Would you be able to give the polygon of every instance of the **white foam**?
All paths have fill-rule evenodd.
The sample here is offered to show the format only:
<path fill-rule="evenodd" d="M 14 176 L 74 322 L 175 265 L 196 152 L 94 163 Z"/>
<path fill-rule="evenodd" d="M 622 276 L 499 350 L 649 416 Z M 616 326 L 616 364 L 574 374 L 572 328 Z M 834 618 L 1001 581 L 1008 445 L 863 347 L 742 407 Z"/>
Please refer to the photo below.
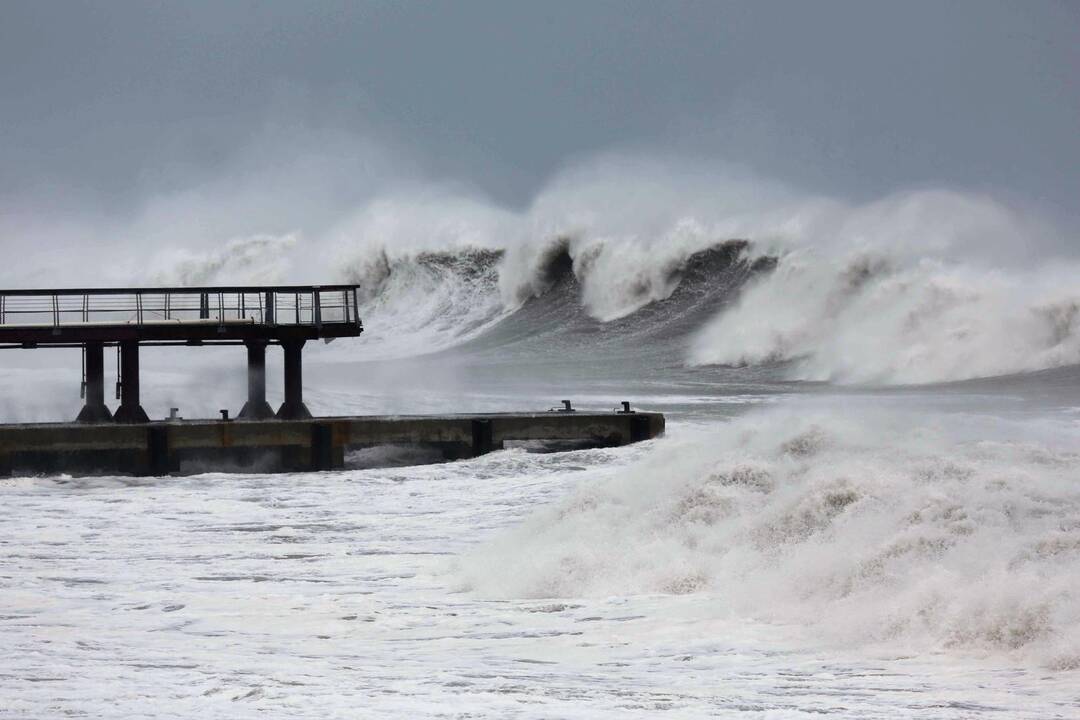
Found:
<path fill-rule="evenodd" d="M 585 310 L 600 321 L 621 318 L 671 295 L 678 281 L 678 270 L 694 253 L 732 238 L 749 238 L 751 255 L 779 256 L 779 268 L 746 292 L 698 335 L 688 361 L 695 364 L 752 364 L 786 360 L 792 378 L 854 383 L 924 383 L 1036 370 L 1080 362 L 1080 294 L 1073 282 L 1080 267 L 1067 232 L 1052 228 L 1036 214 L 981 194 L 948 189 L 921 189 L 859 204 L 802 193 L 747 174 L 679 160 L 613 155 L 595 158 L 557 174 L 526 208 L 504 208 L 464 189 L 434 184 L 371 184 L 358 193 L 351 208 L 308 216 L 258 194 L 255 179 L 233 202 L 217 187 L 152 201 L 128 223 L 116 221 L 75 243 L 67 226 L 54 229 L 66 248 L 59 257 L 50 243 L 33 241 L 7 282 L 22 284 L 47 269 L 75 284 L 134 283 L 358 282 L 364 286 L 369 332 L 361 342 L 363 357 L 401 357 L 459 344 L 549 288 L 552 253 L 569 253 Z M 109 278 L 92 277 L 82 249 L 99 241 L 99 236 L 117 238 Z M 469 253 L 503 251 L 502 260 L 481 277 L 469 270 Z M 417 260 L 431 253 L 463 257 L 459 267 L 435 268 Z"/>
<path fill-rule="evenodd" d="M 780 258 L 778 269 L 743 291 L 735 306 L 722 313 L 696 337 L 690 356 L 691 363 L 739 365 L 789 360 L 791 378 L 849 383 L 919 383 L 958 380 L 1051 368 L 1080 362 L 1080 294 L 1073 280 L 1080 266 L 1073 260 L 1042 258 L 1028 250 L 1045 244 L 1047 230 L 1030 218 L 983 197 L 947 192 L 929 191 L 897 195 L 862 207 L 833 208 L 791 225 L 770 244 Z"/>
<path fill-rule="evenodd" d="M 795 622 L 814 628 L 827 642 L 896 648 L 941 649 L 1011 654 L 1060 668 L 1080 667 L 1080 579 L 1074 570 L 1080 554 L 1080 460 L 1077 428 L 1056 429 L 981 419 L 875 411 L 856 406 L 828 410 L 804 404 L 759 412 L 722 426 L 684 432 L 680 438 L 660 441 L 651 454 L 629 469 L 585 484 L 568 498 L 492 542 L 465 562 L 461 571 L 470 587 L 485 596 L 536 598 L 706 592 L 717 595 L 717 616 L 734 613 L 775 622 Z"/>
<path fill-rule="evenodd" d="M 696 337 L 690 358 L 694 364 L 742 365 L 791 360 L 790 378 L 848 383 L 925 383 L 967 379 L 1059 367 L 1080 362 L 1080 294 L 1073 281 L 1080 266 L 1051 267 L 1007 272 L 933 260 L 899 263 L 885 252 L 855 253 L 846 257 L 831 257 L 815 252 L 795 252 L 784 257 L 776 271 L 745 290 L 734 307 L 720 315 Z"/>

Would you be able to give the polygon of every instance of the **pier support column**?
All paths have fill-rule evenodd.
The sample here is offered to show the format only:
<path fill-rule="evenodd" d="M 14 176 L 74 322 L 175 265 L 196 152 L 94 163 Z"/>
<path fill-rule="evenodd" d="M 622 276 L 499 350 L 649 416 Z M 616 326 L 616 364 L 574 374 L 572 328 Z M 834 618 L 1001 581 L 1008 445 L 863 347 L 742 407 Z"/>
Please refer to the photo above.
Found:
<path fill-rule="evenodd" d="M 313 417 L 303 401 L 302 384 L 302 348 L 306 342 L 301 341 L 283 341 L 282 346 L 284 354 L 284 402 L 276 414 L 279 419 L 305 419 Z"/>
<path fill-rule="evenodd" d="M 117 422 L 126 423 L 145 423 L 150 421 L 140 404 L 139 353 L 139 343 L 135 341 L 123 341 L 119 343 L 120 357 L 120 363 L 121 403 L 116 412 L 113 419 Z"/>
<path fill-rule="evenodd" d="M 265 364 L 267 341 L 246 341 L 245 345 L 247 349 L 248 361 L 247 375 L 248 379 L 248 399 L 238 415 L 240 419 L 262 419 L 271 418 L 275 415 L 266 400 L 266 383 Z"/>
<path fill-rule="evenodd" d="M 104 348 L 101 342 L 92 342 L 84 345 L 85 381 L 85 404 L 77 417 L 76 422 L 87 423 L 108 422 L 112 420 L 113 416 L 105 403 L 104 372 Z"/>

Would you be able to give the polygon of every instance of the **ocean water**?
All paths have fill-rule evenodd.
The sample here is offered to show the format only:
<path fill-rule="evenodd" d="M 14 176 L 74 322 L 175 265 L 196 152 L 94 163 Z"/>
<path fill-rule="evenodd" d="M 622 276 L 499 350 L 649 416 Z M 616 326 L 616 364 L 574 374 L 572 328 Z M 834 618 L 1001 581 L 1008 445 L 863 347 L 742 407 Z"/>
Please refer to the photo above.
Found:
<path fill-rule="evenodd" d="M 548 197 L 530 219 L 486 218 L 460 241 L 409 247 L 404 219 L 381 246 L 360 218 L 362 242 L 341 250 L 337 276 L 364 283 L 364 337 L 306 349 L 306 400 L 316 414 L 544 410 L 567 398 L 582 408 L 611 409 L 623 400 L 668 414 L 667 436 L 631 447 L 550 452 L 515 446 L 475 459 L 442 464 L 415 448 L 384 448 L 351 453 L 342 472 L 278 474 L 209 472 L 158 478 L 48 476 L 0 478 L 0 717 L 417 717 L 1078 718 L 1080 709 L 1080 301 L 1066 265 L 1011 264 L 992 253 L 968 254 L 973 236 L 991 243 L 1013 220 L 986 199 L 930 193 L 850 209 L 820 203 L 723 222 L 683 218 L 633 235 L 621 227 L 566 231 L 538 221 Z M 151 415 L 211 416 L 242 401 L 242 352 L 147 350 L 143 363 L 144 404 Z M 77 354 L 7 355 L 0 412 L 8 421 L 65 417 L 78 401 Z M 247 257 L 240 242 L 176 269 L 189 282 L 244 281 L 229 253 Z M 499 244 L 493 236 L 520 231 L 526 224 L 546 239 Z M 291 239 L 272 263 L 288 267 Z M 270 386 L 281 384 L 271 357 Z M 260 237 L 260 257 L 274 244 Z"/>

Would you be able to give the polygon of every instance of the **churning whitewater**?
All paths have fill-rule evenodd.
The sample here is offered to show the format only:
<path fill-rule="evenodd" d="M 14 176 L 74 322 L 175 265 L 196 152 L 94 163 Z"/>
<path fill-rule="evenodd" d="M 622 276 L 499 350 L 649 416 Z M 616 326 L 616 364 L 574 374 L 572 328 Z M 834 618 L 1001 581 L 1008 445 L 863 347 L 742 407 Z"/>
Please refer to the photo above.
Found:
<path fill-rule="evenodd" d="M 710 592 L 725 612 L 812 627 L 829 643 L 1003 652 L 1018 651 L 1033 661 L 1058 669 L 1080 669 L 1080 581 L 1073 572 L 1080 548 L 1080 463 L 1075 432 L 1050 442 L 1030 436 L 1025 425 L 964 417 L 965 430 L 957 431 L 951 418 L 874 410 L 865 402 L 852 403 L 841 413 L 803 402 L 749 415 L 721 428 L 690 428 L 610 480 L 582 484 L 572 495 L 465 560 L 469 586 L 500 598 L 538 598 Z"/>
<path fill-rule="evenodd" d="M 1080 24 L 1080 0 L 529 2 L 0 0 L 0 445 L 0 720 L 659 720 L 1080 720 Z"/>
<path fill-rule="evenodd" d="M 6 479 L 4 610 L 0 716 L 28 717 L 44 702 L 98 716 L 289 713 L 293 717 L 346 717 L 360 707 L 373 716 L 654 717 L 717 714 L 795 718 L 809 712 L 849 717 L 1076 717 L 1080 643 L 1080 302 L 1075 261 L 1047 253 L 1032 261 L 1025 247 L 1049 247 L 1052 231 L 1021 212 L 983 196 L 925 189 L 854 206 L 767 186 L 580 171 L 555 184 L 523 212 L 438 193 L 375 199 L 324 233 L 245 236 L 217 246 L 150 254 L 129 279 L 164 285 L 304 281 L 315 275 L 360 284 L 364 336 L 309 349 L 307 403 L 316 414 L 545 410 L 565 397 L 586 408 L 610 409 L 623 400 L 668 414 L 668 437 L 625 448 L 542 452 L 515 446 L 479 459 L 440 464 L 423 451 L 385 448 L 354 453 L 343 473 L 213 474 L 149 479 L 44 477 Z M 242 363 L 222 352 L 181 366 L 147 353 L 143 403 L 155 418 L 179 404 L 192 415 L 214 415 L 219 399 L 200 400 L 212 387 L 238 403 Z M 2 405 L 9 419 L 61 417 L 71 398 L 48 394 L 60 372 L 37 366 L 12 371 L 10 382 L 49 398 L 40 407 Z M 149 710 L 141 698 L 163 686 L 173 693 Z"/>

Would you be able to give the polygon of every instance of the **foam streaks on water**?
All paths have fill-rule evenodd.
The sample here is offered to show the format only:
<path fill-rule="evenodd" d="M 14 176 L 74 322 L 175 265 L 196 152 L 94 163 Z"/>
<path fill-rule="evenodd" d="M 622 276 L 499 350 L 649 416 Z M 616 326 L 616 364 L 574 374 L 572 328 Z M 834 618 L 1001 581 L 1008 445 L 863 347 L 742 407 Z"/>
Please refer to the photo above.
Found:
<path fill-rule="evenodd" d="M 820 652 L 789 629 L 746 624 L 717 613 L 711 594 L 554 600 L 501 600 L 460 593 L 448 557 L 468 551 L 587 478 L 610 477 L 648 448 L 585 451 L 549 456 L 510 451 L 472 462 L 394 470 L 264 476 L 207 475 L 175 479 L 17 479 L 6 481 L 0 633 L 6 651 L 0 661 L 0 717 L 86 716 L 101 717 L 281 716 L 300 717 L 459 717 L 467 714 L 535 717 L 739 715 L 751 718 L 824 711 L 840 716 L 965 717 L 998 709 L 1014 717 L 1065 717 L 1076 708 L 1067 688 L 1006 664 L 943 666 L 932 658 L 904 660 Z M 973 687 L 990 680 L 993 692 Z"/>

